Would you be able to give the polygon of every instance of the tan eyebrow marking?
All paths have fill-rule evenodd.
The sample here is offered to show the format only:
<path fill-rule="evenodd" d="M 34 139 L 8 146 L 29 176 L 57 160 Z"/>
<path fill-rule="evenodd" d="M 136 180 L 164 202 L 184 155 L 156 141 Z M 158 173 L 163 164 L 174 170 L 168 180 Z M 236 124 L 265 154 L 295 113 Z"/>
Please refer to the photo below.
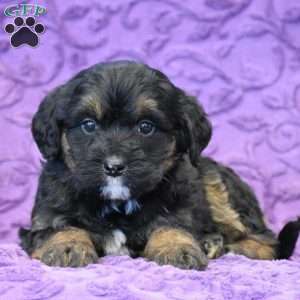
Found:
<path fill-rule="evenodd" d="M 89 111 L 94 112 L 97 118 L 100 119 L 102 115 L 103 111 L 100 101 L 98 96 L 91 94 L 90 94 L 83 97 L 81 103 L 83 109 L 87 109 Z"/>
<path fill-rule="evenodd" d="M 140 114 L 145 111 L 150 110 L 158 110 L 158 103 L 154 99 L 148 98 L 141 98 L 137 100 L 137 112 Z"/>

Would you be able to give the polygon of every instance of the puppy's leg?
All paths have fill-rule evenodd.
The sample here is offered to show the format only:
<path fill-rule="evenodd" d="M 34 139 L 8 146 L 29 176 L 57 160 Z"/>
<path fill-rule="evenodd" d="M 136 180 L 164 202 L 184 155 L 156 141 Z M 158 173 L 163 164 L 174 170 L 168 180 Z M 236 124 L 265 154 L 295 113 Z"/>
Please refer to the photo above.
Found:
<path fill-rule="evenodd" d="M 153 232 L 150 237 L 146 245 L 143 256 L 158 263 L 158 264 L 163 265 L 169 264 L 182 269 L 203 269 L 208 265 L 208 260 L 205 254 L 202 250 L 200 246 L 191 234 L 183 230 L 165 227 L 161 227 Z"/>
<path fill-rule="evenodd" d="M 264 236 L 257 235 L 253 235 L 246 238 L 231 244 L 226 245 L 226 249 L 230 252 L 237 254 L 241 254 L 253 259 L 264 259 L 268 260 L 276 258 L 276 245 L 277 245 L 276 241 Z"/>
<path fill-rule="evenodd" d="M 88 264 L 96 262 L 98 257 L 94 246 L 90 238 L 88 233 L 84 230 L 77 228 L 69 227 L 52 235 L 42 245 L 42 246 L 33 251 L 31 256 L 42 261 L 46 264 L 52 266 L 73 267 L 77 267 L 84 266 Z"/>
<path fill-rule="evenodd" d="M 213 219 L 222 233 L 226 242 L 225 250 L 238 254 L 244 255 L 250 258 L 257 259 L 272 259 L 276 258 L 276 253 L 277 243 L 274 235 L 266 226 L 257 200 L 254 194 L 247 184 L 246 184 L 230 169 L 220 166 L 207 170 L 203 179 L 207 198 L 210 206 Z M 256 233 L 258 232 L 264 232 L 264 234 Z"/>

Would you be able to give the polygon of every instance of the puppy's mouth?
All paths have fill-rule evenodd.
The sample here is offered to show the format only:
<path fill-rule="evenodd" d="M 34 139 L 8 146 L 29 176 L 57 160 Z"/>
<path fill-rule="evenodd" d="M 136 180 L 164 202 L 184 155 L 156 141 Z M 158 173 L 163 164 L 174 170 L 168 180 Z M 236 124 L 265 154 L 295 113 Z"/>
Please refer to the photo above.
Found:
<path fill-rule="evenodd" d="M 101 197 L 102 195 L 105 200 L 124 201 L 129 200 L 131 196 L 130 190 L 129 189 L 124 183 L 122 177 L 113 177 L 107 176 L 106 179 L 106 184 L 99 189 L 100 191 Z"/>

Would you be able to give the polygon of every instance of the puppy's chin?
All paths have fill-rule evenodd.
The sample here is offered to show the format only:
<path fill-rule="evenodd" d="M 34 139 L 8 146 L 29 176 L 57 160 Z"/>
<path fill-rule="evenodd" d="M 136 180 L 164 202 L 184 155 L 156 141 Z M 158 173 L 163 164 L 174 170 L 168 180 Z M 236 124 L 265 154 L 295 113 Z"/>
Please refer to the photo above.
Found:
<path fill-rule="evenodd" d="M 122 177 L 107 177 L 106 180 L 106 185 L 100 188 L 100 192 L 102 196 L 103 196 L 105 200 L 118 200 L 125 201 L 130 199 L 131 195 L 129 188 L 123 183 L 123 181 Z"/>
<path fill-rule="evenodd" d="M 132 197 L 129 189 L 124 183 L 121 177 L 106 177 L 106 184 L 100 189 L 100 193 L 104 200 L 104 205 L 101 212 L 101 216 L 104 217 L 114 212 L 129 215 L 139 210 L 141 205 Z"/>

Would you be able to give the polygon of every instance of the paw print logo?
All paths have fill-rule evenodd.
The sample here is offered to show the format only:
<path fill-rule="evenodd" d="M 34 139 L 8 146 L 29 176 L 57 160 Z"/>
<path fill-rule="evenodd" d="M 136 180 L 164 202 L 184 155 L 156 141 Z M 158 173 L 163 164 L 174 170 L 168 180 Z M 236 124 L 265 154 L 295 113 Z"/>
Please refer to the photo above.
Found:
<path fill-rule="evenodd" d="M 36 20 L 32 17 L 27 17 L 25 21 L 25 23 L 23 17 L 16 17 L 14 21 L 14 24 L 10 23 L 5 26 L 5 31 L 9 34 L 11 34 L 11 45 L 14 47 L 18 47 L 24 44 L 26 44 L 32 47 L 34 47 L 38 45 L 39 39 L 38 35 L 44 32 L 45 28 L 40 22 L 36 24 Z"/>

